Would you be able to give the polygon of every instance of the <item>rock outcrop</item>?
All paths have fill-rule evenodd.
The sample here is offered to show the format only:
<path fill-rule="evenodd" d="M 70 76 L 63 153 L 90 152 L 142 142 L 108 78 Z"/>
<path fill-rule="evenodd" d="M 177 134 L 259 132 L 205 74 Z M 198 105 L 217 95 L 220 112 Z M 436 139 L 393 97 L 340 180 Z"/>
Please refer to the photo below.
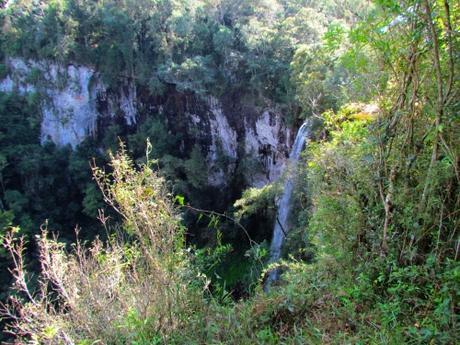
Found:
<path fill-rule="evenodd" d="M 95 136 L 98 117 L 105 116 L 114 117 L 116 113 L 121 112 L 127 125 L 135 124 L 137 115 L 136 104 L 136 89 L 132 83 L 126 83 L 125 87 L 120 88 L 117 93 L 109 92 L 102 82 L 97 72 L 86 66 L 69 65 L 65 66 L 46 61 L 27 61 L 17 58 L 11 58 L 6 61 L 6 65 L 9 71 L 7 77 L 0 82 L 0 91 L 7 92 L 16 92 L 23 94 L 38 92 L 40 96 L 40 106 L 42 119 L 41 126 L 41 142 L 51 141 L 60 146 L 70 145 L 74 148 L 89 136 Z M 99 114 L 97 104 L 101 100 L 107 100 L 107 114 Z"/>
<path fill-rule="evenodd" d="M 262 107 L 243 105 L 239 99 L 222 100 L 215 97 L 180 93 L 174 90 L 161 97 L 142 96 L 132 80 L 127 79 L 115 89 L 107 87 L 97 71 L 89 67 L 69 64 L 65 66 L 48 61 L 28 61 L 18 58 L 10 58 L 5 61 L 8 72 L 6 77 L 0 81 L 0 92 L 17 92 L 21 94 L 38 93 L 40 97 L 41 123 L 41 142 L 51 141 L 60 146 L 70 145 L 74 148 L 89 136 L 97 137 L 99 131 L 98 124 L 106 124 L 113 120 L 122 118 L 126 126 L 133 127 L 140 121 L 151 116 L 162 115 L 167 121 L 170 132 L 180 132 L 185 139 L 181 146 L 182 151 L 195 144 L 200 146 L 208 162 L 208 181 L 210 185 L 217 186 L 226 185 L 240 162 L 244 159 L 252 159 L 258 167 L 247 178 L 247 183 L 254 186 L 261 186 L 278 178 L 286 163 L 292 139 L 291 130 L 284 124 L 282 112 L 273 105 Z"/>

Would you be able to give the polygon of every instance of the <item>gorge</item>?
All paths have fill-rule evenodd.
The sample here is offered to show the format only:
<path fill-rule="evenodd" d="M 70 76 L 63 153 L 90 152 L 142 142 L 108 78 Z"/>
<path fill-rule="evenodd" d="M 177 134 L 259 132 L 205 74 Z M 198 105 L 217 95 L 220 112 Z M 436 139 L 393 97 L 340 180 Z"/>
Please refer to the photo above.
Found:
<path fill-rule="evenodd" d="M 61 147 L 68 145 L 74 148 L 88 137 L 96 138 L 101 136 L 110 124 L 121 120 L 127 128 L 135 128 L 138 122 L 150 117 L 161 117 L 166 124 L 166 130 L 174 134 L 179 131 L 182 136 L 181 149 L 184 153 L 196 144 L 201 147 L 208 163 L 209 175 L 209 184 L 221 187 L 229 183 L 228 179 L 234 172 L 239 160 L 245 157 L 256 160 L 260 168 L 249 176 L 247 184 L 260 187 L 269 182 L 276 181 L 285 166 L 291 141 L 291 130 L 283 120 L 283 112 L 277 104 L 265 99 L 266 105 L 255 106 L 241 102 L 238 98 L 221 100 L 211 95 L 203 96 L 172 91 L 162 98 L 143 97 L 144 92 L 139 92 L 132 81 L 126 80 L 116 89 L 106 87 L 95 70 L 86 66 L 70 65 L 66 66 L 46 61 L 37 61 L 14 58 L 7 60 L 6 66 L 9 72 L 0 82 L 0 92 L 16 92 L 22 95 L 37 93 L 40 98 L 41 124 L 40 142 L 50 141 Z M 216 165 L 220 155 L 229 160 L 229 164 L 223 167 Z"/>
<path fill-rule="evenodd" d="M 0 343 L 45 345 L 320 344 L 460 344 L 460 116 L 460 4 L 452 0 L 0 0 Z"/>

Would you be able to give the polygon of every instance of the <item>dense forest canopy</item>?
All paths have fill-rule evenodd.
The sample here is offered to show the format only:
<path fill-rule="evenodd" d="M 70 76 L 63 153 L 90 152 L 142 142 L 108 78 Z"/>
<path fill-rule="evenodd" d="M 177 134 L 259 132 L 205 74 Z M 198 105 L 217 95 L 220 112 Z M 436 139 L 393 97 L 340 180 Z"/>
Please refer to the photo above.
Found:
<path fill-rule="evenodd" d="M 263 93 L 285 102 L 289 102 L 293 95 L 290 79 L 290 64 L 295 53 L 318 45 L 328 26 L 338 34 L 357 20 L 355 11 L 362 12 L 367 6 L 366 2 L 354 1 L 341 3 L 332 1 L 155 1 L 137 1 L 18 1 L 3 10 L 3 53 L 9 55 L 18 55 L 29 58 L 50 59 L 64 63 L 75 62 L 94 66 L 101 72 L 108 83 L 117 83 L 122 78 L 135 78 L 138 84 L 148 87 L 152 94 L 159 95 L 166 91 L 166 85 L 173 84 L 182 91 L 222 93 L 241 88 L 253 94 Z"/>
<path fill-rule="evenodd" d="M 0 148 L 1 310 L 5 341 L 36 344 L 239 344 L 347 344 L 454 344 L 459 342 L 460 278 L 460 97 L 459 93 L 460 3 L 448 0 L 106 0 L 0 1 Z M 61 91 L 69 88 L 68 66 L 84 66 L 95 73 L 86 87 L 104 87 L 106 98 L 97 98 L 99 108 L 108 108 L 109 100 L 135 89 L 136 122 L 126 123 L 120 115 L 97 119 L 97 131 L 72 147 L 42 139 L 45 106 L 51 104 L 50 81 L 42 66 L 61 66 L 52 86 Z M 296 131 L 304 121 L 311 126 L 301 158 L 285 165 L 285 175 L 262 186 L 250 182 L 275 156 L 265 145 L 258 148 L 264 162 L 244 152 L 248 133 L 258 133 L 257 111 L 268 115 L 268 123 L 283 129 L 276 135 L 292 146 Z M 281 199 L 290 183 L 293 190 L 281 261 L 270 260 L 269 246 Z M 229 124 L 216 134 L 200 133 L 199 127 L 189 130 L 183 116 L 193 107 L 192 123 L 205 123 L 210 113 Z M 29 66 L 22 87 L 7 88 L 19 62 Z M 215 140 L 211 135 L 236 137 L 235 149 Z M 279 279 L 267 284 L 273 271 L 281 274 Z M 225 183 L 213 185 L 213 176 L 219 176 Z"/>

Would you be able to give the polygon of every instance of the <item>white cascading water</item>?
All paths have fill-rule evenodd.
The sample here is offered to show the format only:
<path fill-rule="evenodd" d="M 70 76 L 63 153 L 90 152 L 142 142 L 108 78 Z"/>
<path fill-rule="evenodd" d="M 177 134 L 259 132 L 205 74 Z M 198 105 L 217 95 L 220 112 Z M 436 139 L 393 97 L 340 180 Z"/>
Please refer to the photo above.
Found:
<path fill-rule="evenodd" d="M 305 143 L 310 133 L 311 127 L 311 121 L 307 120 L 299 129 L 292 148 L 289 158 L 287 174 L 282 196 L 278 203 L 278 207 L 270 250 L 270 262 L 272 263 L 280 260 L 282 245 L 289 229 L 288 218 L 291 208 L 291 199 L 294 186 L 294 176 L 292 175 L 294 168 L 298 161 Z M 268 288 L 271 283 L 279 278 L 279 270 L 275 269 L 270 272 L 265 287 Z"/>

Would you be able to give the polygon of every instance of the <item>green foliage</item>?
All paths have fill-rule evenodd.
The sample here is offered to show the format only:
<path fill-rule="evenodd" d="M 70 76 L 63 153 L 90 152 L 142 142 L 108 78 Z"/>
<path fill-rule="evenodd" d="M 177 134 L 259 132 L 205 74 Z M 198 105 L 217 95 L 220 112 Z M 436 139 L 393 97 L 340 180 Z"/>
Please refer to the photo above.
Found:
<path fill-rule="evenodd" d="M 132 153 L 136 158 L 145 157 L 145 149 L 146 141 L 149 140 L 152 148 L 151 158 L 156 159 L 160 158 L 168 154 L 170 155 L 179 153 L 177 148 L 180 138 L 180 134 L 175 134 L 169 133 L 165 123 L 160 119 L 156 117 L 150 117 L 140 125 L 139 129 L 133 134 L 128 136 L 127 142 Z"/>
<path fill-rule="evenodd" d="M 184 162 L 184 168 L 187 175 L 188 181 L 193 188 L 200 189 L 204 188 L 207 184 L 207 167 L 205 158 L 201 152 L 201 148 L 197 145 L 195 145 L 192 150 L 189 159 Z"/>
<path fill-rule="evenodd" d="M 0 63 L 0 79 L 4 79 L 7 75 L 8 73 L 8 69 L 6 65 L 2 63 L 1 65 Z"/>
<path fill-rule="evenodd" d="M 2 8 L 0 13 L 5 30 L 1 44 L 2 50 L 9 56 L 20 56 L 94 65 L 108 85 L 117 85 L 124 78 L 134 78 L 139 85 L 146 86 L 156 96 L 164 93 L 166 84 L 174 84 L 179 91 L 201 93 L 222 93 L 243 88 L 255 95 L 266 95 L 281 101 L 292 101 L 291 88 L 289 80 L 289 65 L 292 54 L 299 43 L 315 44 L 328 25 L 327 16 L 337 18 L 341 23 L 331 27 L 329 36 L 348 21 L 347 14 L 340 12 L 340 6 L 331 1 L 327 6 L 306 1 L 292 3 L 280 1 L 242 1 L 235 3 L 228 1 L 159 1 L 121 2 L 112 0 L 103 2 L 64 0 L 41 4 L 40 9 L 27 1 L 19 1 Z"/>
<path fill-rule="evenodd" d="M 0 94 L 0 213 L 5 220 L 0 226 L 1 230 L 10 225 L 19 226 L 22 234 L 31 239 L 39 232 L 41 224 L 47 221 L 50 227 L 59 232 L 63 240 L 74 239 L 74 229 L 77 224 L 85 228 L 81 233 L 84 238 L 93 238 L 101 229 L 95 218 L 98 208 L 103 208 L 102 198 L 91 180 L 90 158 L 99 156 L 95 149 L 83 145 L 74 153 L 68 148 L 58 148 L 51 144 L 40 145 L 39 138 L 40 119 L 37 102 L 34 97 L 24 97 L 14 94 Z M 7 269 L 11 262 L 3 255 L 0 264 L 1 294 L 5 294 L 9 284 L 10 276 Z M 29 262 L 33 270 L 36 266 L 36 258 L 32 255 Z"/>
<path fill-rule="evenodd" d="M 459 258 L 459 141 L 458 94 L 459 6 L 451 1 L 350 1 L 345 3 L 300 1 L 82 1 L 62 0 L 36 6 L 28 1 L 18 1 L 0 10 L 4 35 L 0 39 L 3 54 L 93 64 L 111 87 L 128 77 L 160 98 L 172 85 L 180 92 L 201 94 L 238 92 L 255 103 L 264 96 L 281 103 L 295 115 L 322 117 L 324 126 L 305 152 L 306 163 L 296 192 L 308 194 L 296 203 L 298 219 L 288 245 L 296 250 L 288 261 L 276 264 L 284 274 L 268 293 L 262 292 L 264 265 L 269 252 L 267 243 L 231 246 L 222 241 L 232 233 L 214 212 L 206 222 L 218 235 L 198 234 L 216 245 L 187 251 L 184 246 L 184 230 L 165 182 L 143 156 L 145 139 L 150 138 L 147 152 L 171 182 L 179 207 L 208 197 L 206 155 L 197 143 L 185 154 L 179 147 L 183 138 L 169 134 L 162 116 L 152 116 L 133 133 L 117 125 L 107 128 L 101 146 L 113 149 L 119 137 L 125 137 L 138 166 L 122 151 L 107 170 L 93 168 L 105 201 L 120 213 L 128 240 L 96 241 L 89 251 L 80 246 L 72 255 L 65 251 L 63 245 L 42 235 L 39 241 L 43 271 L 41 295 L 27 294 L 19 260 L 14 274 L 24 299 L 21 310 L 31 341 L 49 343 L 55 338 L 83 345 L 95 342 L 145 344 L 158 343 L 329 344 L 458 344 Z M 78 219 L 92 225 L 87 216 L 96 216 L 102 198 L 88 178 L 87 157 L 98 155 L 87 142 L 75 152 L 50 145 L 38 146 L 39 128 L 36 96 L 1 95 L 0 109 L 1 228 L 19 229 L 31 239 L 39 221 L 46 217 L 60 231 Z M 277 184 L 249 190 L 234 204 L 237 219 L 257 235 L 271 232 Z M 16 259 L 21 257 L 16 236 L 2 238 Z M 241 175 L 250 172 L 254 162 L 247 160 L 240 162 Z M 250 292 L 248 299 L 235 302 L 230 299 L 229 284 L 237 298 Z M 32 82 L 39 77 L 34 70 L 29 77 Z M 239 296 L 237 285 L 244 284 Z"/>
<path fill-rule="evenodd" d="M 124 321 L 124 325 L 119 326 L 127 331 L 126 341 L 128 341 L 133 345 L 158 345 L 163 343 L 161 335 L 156 332 L 152 329 L 150 324 L 149 319 L 143 318 L 136 310 L 132 310 L 128 312 L 128 313 Z"/>
<path fill-rule="evenodd" d="M 262 210 L 270 209 L 274 209 L 274 204 L 275 198 L 280 191 L 280 184 L 267 184 L 266 186 L 259 188 L 250 188 L 244 191 L 242 197 L 234 202 L 234 206 L 236 210 L 235 214 L 238 219 L 256 214 Z"/>
<path fill-rule="evenodd" d="M 173 62 L 160 67 L 158 75 L 160 79 L 165 81 L 166 83 L 175 84 L 178 91 L 183 92 L 194 92 L 198 94 L 205 94 L 214 81 L 214 71 L 211 66 L 211 61 L 210 57 L 205 57 L 199 55 L 185 59 L 180 65 Z"/>
<path fill-rule="evenodd" d="M 217 232 L 217 242 L 215 248 L 208 247 L 200 249 L 195 250 L 194 258 L 194 263 L 199 271 L 203 273 L 213 279 L 212 275 L 215 271 L 215 268 L 218 267 L 226 255 L 232 250 L 231 245 L 227 244 L 223 245 L 221 241 L 222 236 L 221 232 Z"/>
<path fill-rule="evenodd" d="M 59 201 L 53 205 L 56 199 L 65 195 L 57 195 L 53 198 L 47 196 L 51 188 L 66 188 L 67 183 L 59 185 L 65 177 L 66 165 L 62 165 L 68 155 L 68 151 L 64 150 L 57 152 L 52 146 L 42 147 L 38 143 L 39 133 L 39 119 L 29 114 L 37 114 L 36 106 L 27 102 L 24 98 L 14 95 L 1 94 L 0 107 L 1 125 L 1 134 L 0 139 L 1 153 L 3 163 L 1 172 L 3 188 L 1 197 L 3 204 L 15 214 L 15 223 L 20 224 L 24 231 L 33 232 L 31 219 L 35 220 L 40 217 L 39 223 L 46 218 L 52 218 L 51 213 L 44 217 L 43 212 L 48 206 L 55 209 L 57 218 L 65 215 L 59 211 Z M 61 165 L 61 171 L 56 172 L 54 166 Z M 45 173 L 46 177 L 42 179 L 41 175 Z"/>
<path fill-rule="evenodd" d="M 351 294 L 345 300 L 349 307 L 367 310 L 368 316 L 379 320 L 383 339 L 388 343 L 399 342 L 417 343 L 424 342 L 451 343 L 454 338 L 456 313 L 453 307 L 457 292 L 449 288 L 453 283 L 459 267 L 452 250 L 456 243 L 440 240 L 439 226 L 445 227 L 444 231 L 454 237 L 456 220 L 437 223 L 438 208 L 451 207 L 442 202 L 436 194 L 445 192 L 441 189 L 434 189 L 423 212 L 420 206 L 420 189 L 428 178 L 432 185 L 445 185 L 446 181 L 455 177 L 455 172 L 450 164 L 441 160 L 434 168 L 436 176 L 423 174 L 417 169 L 426 169 L 431 156 L 419 151 L 417 162 L 412 168 L 403 170 L 405 175 L 390 175 L 386 186 L 379 185 L 379 165 L 382 161 L 381 155 L 382 133 L 389 128 L 377 125 L 384 121 L 382 113 L 376 116 L 365 112 L 362 105 L 354 104 L 343 107 L 336 113 L 329 111 L 324 114 L 324 122 L 329 140 L 308 145 L 308 184 L 314 210 L 310 216 L 307 231 L 319 257 L 329 255 L 338 260 L 355 280 L 354 286 L 348 286 L 341 273 L 336 283 Z M 384 158 L 390 172 L 399 169 L 406 148 L 402 145 L 404 132 L 393 136 L 391 152 Z M 392 224 L 387 228 L 382 222 L 382 218 L 389 217 L 385 207 L 391 202 L 391 218 L 386 219 Z M 385 231 L 390 231 L 391 239 L 385 239 Z M 417 122 L 417 126 L 426 126 L 425 122 Z M 424 237 L 433 239 L 424 242 Z"/>
<path fill-rule="evenodd" d="M 105 243 L 96 238 L 89 247 L 85 247 L 79 240 L 68 253 L 63 243 L 58 242 L 56 237 L 49 239 L 46 229 L 36 238 L 41 268 L 37 290 L 33 291 L 25 277 L 24 258 L 24 238 L 16 239 L 12 232 L 5 236 L 5 246 L 14 260 L 13 276 L 18 297 L 7 306 L 3 315 L 8 315 L 6 311 L 21 306 L 21 316 L 12 320 L 10 326 L 20 339 L 34 339 L 40 343 L 95 342 L 102 341 L 115 344 L 141 344 L 164 343 L 174 329 L 180 327 L 190 316 L 192 303 L 203 303 L 196 298 L 203 288 L 206 279 L 194 276 L 196 272 L 189 264 L 184 247 L 184 230 L 178 221 L 176 209 L 169 197 L 163 179 L 150 168 L 150 160 L 137 169 L 122 148 L 116 156 L 111 156 L 110 174 L 93 165 L 93 174 L 106 202 L 124 219 L 124 228 L 132 238 L 128 241 L 125 236 L 114 236 Z"/>

